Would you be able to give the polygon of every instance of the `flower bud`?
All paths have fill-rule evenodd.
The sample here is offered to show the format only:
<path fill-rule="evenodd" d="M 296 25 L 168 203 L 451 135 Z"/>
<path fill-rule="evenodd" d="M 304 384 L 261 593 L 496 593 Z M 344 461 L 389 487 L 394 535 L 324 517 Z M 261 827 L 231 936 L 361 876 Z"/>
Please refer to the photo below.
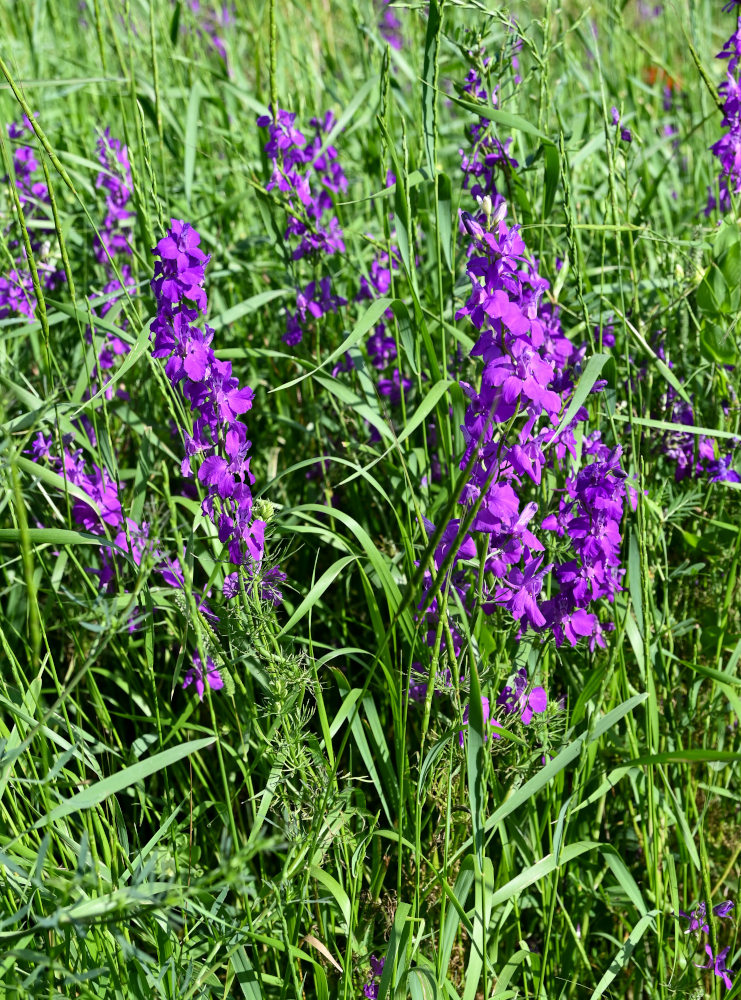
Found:
<path fill-rule="evenodd" d="M 253 508 L 254 517 L 267 523 L 274 515 L 275 511 L 274 504 L 269 500 L 265 498 L 259 498 L 254 501 Z"/>

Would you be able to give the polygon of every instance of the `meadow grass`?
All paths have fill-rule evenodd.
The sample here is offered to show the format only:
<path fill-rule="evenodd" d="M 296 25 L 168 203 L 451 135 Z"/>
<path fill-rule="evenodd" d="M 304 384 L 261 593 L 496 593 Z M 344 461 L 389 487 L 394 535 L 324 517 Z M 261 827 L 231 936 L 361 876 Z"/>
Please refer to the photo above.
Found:
<path fill-rule="evenodd" d="M 0 318 L 0 405 L 2 409 L 0 679 L 0 990 L 3 996 L 324 998 L 377 997 L 551 998 L 737 996 L 704 963 L 706 942 L 733 970 L 740 950 L 733 915 L 687 935 L 686 912 L 736 899 L 739 862 L 739 485 L 694 470 L 679 480 L 672 444 L 680 432 L 729 453 L 739 432 L 737 324 L 741 245 L 734 212 L 703 214 L 719 168 L 708 147 L 721 135 L 716 56 L 736 20 L 709 0 L 666 5 L 659 14 L 632 3 L 497 5 L 451 0 L 396 5 L 402 47 L 389 46 L 379 27 L 383 11 L 368 0 L 236 0 L 227 25 L 214 29 L 219 4 L 38 0 L 0 5 L 2 123 L 38 112 L 25 134 L 50 197 L 32 212 L 8 180 L 2 185 L 2 272 L 25 251 L 36 309 Z M 599 616 L 615 623 L 604 648 L 555 643 L 509 616 L 463 605 L 434 552 L 447 521 L 459 515 L 467 397 L 459 382 L 480 383 L 472 323 L 455 317 L 471 291 L 459 211 L 478 211 L 462 180 L 460 151 L 478 114 L 475 96 L 461 89 L 479 44 L 493 62 L 477 67 L 500 94 L 492 125 L 517 161 L 497 182 L 573 345 L 586 345 L 575 393 L 607 445 L 618 446 L 636 498 L 621 520 L 622 587 Z M 256 586 L 224 601 L 225 550 L 201 505 L 204 485 L 179 473 L 190 407 L 150 349 L 152 252 L 175 218 L 201 233 L 214 351 L 256 395 L 248 416 L 256 506 L 267 523 L 263 569 L 286 573 L 277 607 Z M 255 123 L 271 106 L 289 109 L 308 136 L 310 118 L 335 112 L 330 139 L 349 184 L 331 197 L 346 249 L 325 259 L 292 260 L 284 193 L 269 184 L 268 130 Z M 151 548 L 134 560 L 131 539 L 119 540 L 105 586 L 98 574 L 117 531 L 82 525 L 74 510 L 82 490 L 28 450 L 39 431 L 107 472 L 127 515 L 181 563 L 182 585 L 164 585 Z M 129 149 L 128 255 L 95 256 L 107 209 L 95 145 L 106 128 Z M 500 713 L 501 733 L 488 739 L 480 695 L 494 699 L 518 667 L 548 692 L 549 706 L 528 725 Z M 282 341 L 297 289 L 328 274 L 347 304 L 308 324 L 299 346 Z M 407 389 L 396 398 L 368 359 L 367 340 L 383 316 Z M 381 253 L 393 257 L 388 290 L 369 303 L 353 295 Z M 196 655 L 213 658 L 224 688 L 182 686 Z M 111 336 L 125 344 L 101 387 L 95 359 Z M 131 274 L 103 314 L 100 294 L 126 262 Z M 542 510 L 564 485 L 553 473 L 534 491 Z M 678 424 L 667 396 L 693 402 L 694 424 Z M 420 604 L 425 597 L 443 611 L 430 642 Z M 9 175 L 17 142 L 1 131 L 0 152 Z M 55 289 L 43 288 L 48 263 L 65 275 Z M 417 702 L 407 692 L 420 678 L 428 684 Z M 440 698 L 432 692 L 447 668 L 448 684 Z M 611 123 L 614 105 L 631 142 Z M 204 593 L 219 619 L 203 613 Z"/>

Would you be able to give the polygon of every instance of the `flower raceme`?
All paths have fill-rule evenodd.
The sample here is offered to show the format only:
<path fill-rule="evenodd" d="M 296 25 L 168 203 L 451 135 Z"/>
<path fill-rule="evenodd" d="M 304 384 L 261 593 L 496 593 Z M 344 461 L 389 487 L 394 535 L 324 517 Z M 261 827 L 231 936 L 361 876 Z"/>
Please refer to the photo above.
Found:
<path fill-rule="evenodd" d="M 541 486 L 545 469 L 555 474 L 577 456 L 575 426 L 589 417 L 583 406 L 558 436 L 553 428 L 571 397 L 577 372 L 574 362 L 582 355 L 562 334 L 556 307 L 540 302 L 548 285 L 527 255 L 518 227 L 507 227 L 502 208 L 491 218 L 490 229 L 470 216 L 462 215 L 462 227 L 475 244 L 467 267 L 473 290 L 456 318 L 468 317 L 480 334 L 471 353 L 484 361 L 480 388 L 461 383 L 469 401 L 462 429 L 467 446 L 460 468 L 473 461 L 472 473 L 460 499 L 464 505 L 479 504 L 471 529 L 487 538 L 485 567 L 495 585 L 483 585 L 484 611 L 491 614 L 497 606 L 506 607 L 522 627 L 552 630 L 558 646 L 565 640 L 573 645 L 583 636 L 601 644 L 601 629 L 596 615 L 586 610 L 593 601 L 606 596 L 611 601 L 620 587 L 620 523 L 626 490 L 619 449 L 609 450 L 597 434 L 585 435 L 582 444 L 583 468 L 566 475 L 565 488 L 557 497 L 558 509 L 540 520 L 540 531 L 553 532 L 571 546 L 565 561 L 544 561 L 544 544 L 537 531 L 538 504 L 526 498 L 533 486 Z M 559 592 L 546 602 L 539 599 L 548 576 Z"/>
<path fill-rule="evenodd" d="M 288 223 L 284 233 L 285 240 L 294 247 L 291 255 L 295 261 L 308 257 L 316 264 L 322 257 L 345 251 L 342 229 L 334 212 L 332 196 L 347 189 L 348 183 L 339 161 L 338 150 L 330 144 L 323 149 L 325 139 L 336 123 L 330 110 L 321 118 L 313 118 L 310 122 L 315 134 L 309 140 L 294 126 L 295 114 L 279 108 L 273 116 L 271 107 L 271 114 L 258 117 L 257 124 L 268 129 L 268 139 L 263 149 L 271 161 L 273 171 L 265 189 L 279 191 L 287 197 Z M 301 343 L 307 322 L 315 321 L 347 304 L 345 299 L 331 293 L 331 278 L 327 275 L 309 283 L 304 289 L 296 288 L 296 310 L 286 312 L 286 330 L 283 339 L 290 347 Z"/>
<path fill-rule="evenodd" d="M 250 487 L 255 481 L 251 472 L 247 428 L 240 418 L 251 409 L 254 393 L 250 387 L 240 387 L 229 362 L 217 360 L 212 347 L 213 331 L 206 323 L 207 297 L 205 289 L 205 269 L 210 259 L 200 247 L 200 236 L 188 223 L 174 219 L 170 229 L 153 250 L 156 260 L 152 288 L 157 306 L 157 314 L 152 326 L 154 337 L 153 357 L 166 358 L 165 372 L 172 385 L 180 390 L 194 415 L 192 430 L 183 429 L 186 453 L 181 466 L 183 476 L 192 476 L 194 458 L 202 459 L 196 476 L 208 492 L 202 503 L 202 511 L 217 527 L 219 540 L 227 545 L 229 562 L 236 567 L 252 567 L 263 559 L 265 522 L 253 516 L 253 500 Z M 230 586 L 229 592 L 236 595 L 238 588 Z"/>
<path fill-rule="evenodd" d="M 518 637 L 528 632 L 553 635 L 557 646 L 587 641 L 592 649 L 604 645 L 603 631 L 614 626 L 600 621 L 597 602 L 611 601 L 621 588 L 620 523 L 628 490 L 620 450 L 607 448 L 598 432 L 581 433 L 579 448 L 575 430 L 589 418 L 587 408 L 580 407 L 567 427 L 557 427 L 573 393 L 585 347 L 577 349 L 562 333 L 557 305 L 541 301 L 549 285 L 528 255 L 518 227 L 506 224 L 506 204 L 493 211 L 488 203 L 477 217 L 461 213 L 461 231 L 472 240 L 467 269 L 472 284 L 469 297 L 455 318 L 468 318 L 479 335 L 470 354 L 483 361 L 480 384 L 460 383 L 468 402 L 462 427 L 465 449 L 459 466 L 469 473 L 460 497 L 472 534 L 461 537 L 457 518 L 444 531 L 453 534 L 459 550 L 449 569 L 449 580 L 436 580 L 437 594 L 447 585 L 456 592 L 465 613 L 473 619 L 479 606 L 488 616 L 506 611 L 518 625 Z M 514 689 L 502 693 L 509 707 L 518 706 L 524 723 L 546 708 L 545 690 L 533 689 L 534 701 L 523 701 L 528 676 L 517 675 Z M 434 574 L 426 573 L 420 612 L 424 609 L 428 645 L 438 642 L 441 601 L 428 598 Z M 449 652 L 457 656 L 462 640 L 448 611 Z M 478 560 L 467 569 L 458 563 L 478 556 Z M 545 483 L 560 485 L 548 495 Z M 482 579 L 471 585 L 471 576 L 482 575 Z M 415 698 L 423 693 L 415 683 Z"/>
<path fill-rule="evenodd" d="M 90 297 L 94 300 L 103 299 L 95 308 L 96 314 L 102 318 L 106 316 L 125 289 L 130 296 L 135 288 L 127 259 L 132 252 L 129 236 L 129 226 L 135 214 L 128 208 L 134 191 L 127 147 L 112 135 L 107 127 L 97 143 L 98 160 L 101 167 L 95 182 L 96 189 L 105 191 L 106 214 L 94 243 L 95 259 L 105 268 L 106 282 L 98 294 Z M 102 371 L 114 367 L 115 359 L 128 353 L 130 348 L 126 341 L 109 331 L 105 331 L 103 343 L 99 351 L 96 376 L 101 377 Z M 116 274 L 112 263 L 116 261 L 120 279 Z M 126 328 L 126 317 L 120 322 Z M 92 338 L 92 332 L 88 330 L 88 337 Z"/>
<path fill-rule="evenodd" d="M 33 147 L 21 144 L 26 133 L 34 134 L 30 120 L 24 116 L 22 124 L 11 123 L 6 127 L 9 140 L 19 143 L 14 146 L 12 156 L 15 186 L 25 222 L 41 285 L 45 291 L 55 291 L 66 279 L 65 271 L 50 259 L 48 244 L 38 236 L 49 226 L 47 210 L 50 198 L 47 184 L 36 179 L 40 166 Z M 11 223 L 3 232 L 8 249 L 13 255 L 13 266 L 0 277 L 0 319 L 20 315 L 33 319 L 37 304 L 26 249 Z"/>
<path fill-rule="evenodd" d="M 348 182 L 340 165 L 336 148 L 330 144 L 323 150 L 324 138 L 334 128 L 335 120 L 332 112 L 327 111 L 323 119 L 313 118 L 310 122 L 315 135 L 307 141 L 303 133 L 294 127 L 295 114 L 279 108 L 274 115 L 271 107 L 271 114 L 258 117 L 257 125 L 268 129 L 268 140 L 264 148 L 272 163 L 272 177 L 266 186 L 267 190 L 276 189 L 288 197 L 289 220 L 284 236 L 289 243 L 299 240 L 292 253 L 294 261 L 307 256 L 317 257 L 345 251 L 342 229 L 333 209 L 332 195 L 346 190 Z"/>
<path fill-rule="evenodd" d="M 728 130 L 719 140 L 710 147 L 720 164 L 720 173 L 718 178 L 719 204 L 716 198 L 714 186 L 708 187 L 708 199 L 705 213 L 707 217 L 718 208 L 724 213 L 731 209 L 731 198 L 741 193 L 741 79 L 739 75 L 739 64 L 741 60 L 741 16 L 738 16 L 736 30 L 728 39 L 718 55 L 719 59 L 728 60 L 726 79 L 718 89 L 723 101 L 722 126 Z"/>
<path fill-rule="evenodd" d="M 101 568 L 90 571 L 98 576 L 101 588 L 107 592 L 121 565 L 118 561 L 122 553 L 127 554 L 138 568 L 147 554 L 151 559 L 154 571 L 158 573 L 166 585 L 178 589 L 184 589 L 184 577 L 178 559 L 167 556 L 151 537 L 148 522 L 139 523 L 124 514 L 116 482 L 105 469 L 85 460 L 82 448 L 72 448 L 72 435 L 66 435 L 61 442 L 61 455 L 55 455 L 53 438 L 39 431 L 31 443 L 29 451 L 35 462 L 46 461 L 52 470 L 64 477 L 66 483 L 75 488 L 71 511 L 72 520 L 90 534 L 111 537 L 111 544 L 102 543 L 100 549 Z M 202 598 L 198 604 L 209 617 L 215 617 Z"/>
<path fill-rule="evenodd" d="M 515 675 L 512 686 L 506 685 L 496 700 L 496 706 L 501 709 L 506 724 L 506 716 L 518 714 L 523 725 L 529 725 L 535 714 L 540 714 L 546 711 L 548 699 L 545 689 L 539 686 L 529 688 L 527 671 L 522 667 Z M 488 740 L 488 728 L 496 725 L 498 720 L 490 708 L 489 700 L 482 695 L 482 709 L 484 729 L 484 741 Z M 462 723 L 467 726 L 469 722 L 469 706 L 465 707 Z M 459 733 L 459 746 L 464 747 L 464 731 Z M 501 737 L 493 728 L 491 734 L 495 740 Z"/>
<path fill-rule="evenodd" d="M 695 964 L 697 968 L 712 970 L 714 975 L 722 980 L 728 990 L 732 987 L 731 971 L 726 968 L 726 958 L 730 950 L 728 946 L 719 951 L 715 956 L 710 944 L 705 943 L 704 949 L 708 959 L 703 965 Z M 710 930 L 705 902 L 701 902 L 698 907 L 689 913 L 679 909 L 679 915 L 689 920 L 689 925 L 685 932 L 687 934 L 697 931 L 701 934 L 709 934 Z M 713 916 L 724 918 L 729 917 L 735 905 L 732 900 L 726 900 L 712 908 Z"/>

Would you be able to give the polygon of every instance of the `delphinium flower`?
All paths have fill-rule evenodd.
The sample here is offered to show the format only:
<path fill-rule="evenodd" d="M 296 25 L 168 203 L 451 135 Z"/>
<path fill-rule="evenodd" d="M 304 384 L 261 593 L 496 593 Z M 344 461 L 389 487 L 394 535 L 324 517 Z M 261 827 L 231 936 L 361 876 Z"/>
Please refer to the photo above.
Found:
<path fill-rule="evenodd" d="M 312 281 L 302 290 L 297 290 L 296 297 L 296 312 L 287 312 L 286 319 L 286 331 L 282 340 L 291 347 L 301 342 L 308 323 L 317 321 L 331 312 L 337 313 L 339 308 L 347 304 L 347 300 L 331 293 L 331 276 L 326 276 L 318 281 Z"/>
<path fill-rule="evenodd" d="M 98 159 L 102 169 L 98 174 L 95 183 L 96 188 L 105 190 L 106 206 L 106 214 L 95 243 L 95 256 L 100 263 L 109 264 L 109 258 L 119 254 L 131 255 L 132 251 L 128 236 L 129 221 L 134 217 L 128 206 L 133 192 L 133 185 L 127 147 L 111 135 L 110 129 L 106 128 L 103 134 L 99 137 L 97 145 Z"/>
<path fill-rule="evenodd" d="M 741 482 L 741 478 L 732 465 L 733 453 L 717 455 L 713 441 L 709 436 L 672 430 L 662 432 L 656 439 L 658 448 L 675 467 L 675 481 L 705 476 L 712 482 Z M 696 421 L 693 404 L 680 396 L 673 386 L 667 386 L 660 399 L 660 416 L 662 420 L 678 425 L 693 427 Z"/>
<path fill-rule="evenodd" d="M 685 932 L 687 934 L 698 932 L 700 941 L 704 946 L 704 950 L 707 956 L 707 961 L 701 965 L 695 962 L 696 968 L 712 970 L 714 975 L 722 980 L 727 989 L 731 989 L 732 985 L 731 971 L 726 968 L 725 961 L 730 949 L 727 945 L 715 955 L 710 944 L 702 941 L 702 935 L 711 932 L 707 916 L 706 904 L 702 901 L 697 908 L 688 913 L 682 910 L 679 911 L 679 915 L 690 920 L 689 926 Z M 726 900 L 712 908 L 713 916 L 721 918 L 729 917 L 735 905 L 732 900 Z"/>
<path fill-rule="evenodd" d="M 392 270 L 397 270 L 399 266 L 397 246 L 391 245 L 390 254 L 384 251 L 377 254 L 372 261 L 367 275 L 361 275 L 358 291 L 354 301 L 365 301 L 388 296 L 391 290 Z M 387 323 L 393 321 L 393 311 L 387 308 L 382 319 L 375 327 L 366 344 L 369 357 L 374 367 L 380 371 L 386 369 L 397 357 L 396 339 L 388 334 Z"/>
<path fill-rule="evenodd" d="M 468 127 L 467 134 L 470 150 L 459 149 L 463 174 L 463 188 L 469 190 L 474 199 L 489 198 L 495 210 L 504 199 L 497 186 L 497 175 L 519 167 L 517 161 L 508 154 L 512 142 L 511 138 L 503 141 L 492 134 L 491 121 L 482 114 L 477 121 Z M 490 103 L 493 108 L 497 108 L 498 102 L 496 86 L 490 93 L 485 89 L 478 73 L 475 69 L 471 69 L 466 79 L 463 89 L 483 102 Z M 486 66 L 490 60 L 484 57 L 483 62 Z"/>
<path fill-rule="evenodd" d="M 284 234 L 287 241 L 295 246 L 292 253 L 294 261 L 310 255 L 315 261 L 322 256 L 345 251 L 342 229 L 334 211 L 332 195 L 347 190 L 347 180 L 339 162 L 337 149 L 330 144 L 322 151 L 325 136 L 334 128 L 334 116 L 328 111 L 322 119 L 313 118 L 310 122 L 315 134 L 307 141 L 303 133 L 294 127 L 295 115 L 279 108 L 274 118 L 272 114 L 258 117 L 257 124 L 268 129 L 268 140 L 264 148 L 272 162 L 272 176 L 266 186 L 268 190 L 276 189 L 286 196 L 288 203 L 288 225 Z"/>
<path fill-rule="evenodd" d="M 129 236 L 130 224 L 134 214 L 129 207 L 133 192 L 133 185 L 127 147 L 112 135 L 108 127 L 98 140 L 98 160 L 102 168 L 96 179 L 96 188 L 105 191 L 106 214 L 94 244 L 95 259 L 104 267 L 107 280 L 97 295 L 91 295 L 92 300 L 104 299 L 99 305 L 95 305 L 95 314 L 102 318 L 106 316 L 120 297 L 120 293 L 125 289 L 130 296 L 135 288 L 127 259 L 132 252 Z M 98 371 L 93 373 L 94 377 L 115 364 L 115 359 L 129 353 L 128 342 L 106 330 L 103 334 L 103 342 L 98 353 Z M 121 320 L 122 328 L 126 329 L 126 317 Z M 120 281 L 113 264 L 114 259 L 120 276 Z"/>
<path fill-rule="evenodd" d="M 52 471 L 63 477 L 67 484 L 74 489 L 70 511 L 73 522 L 91 534 L 109 537 L 110 541 L 102 541 L 99 551 L 100 567 L 91 570 L 98 578 L 101 590 L 105 593 L 111 592 L 114 579 L 125 572 L 123 557 L 127 554 L 137 568 L 146 555 L 150 558 L 153 571 L 159 574 L 166 586 L 184 589 L 184 579 L 179 560 L 166 554 L 151 534 L 148 522 L 140 523 L 125 515 L 119 495 L 117 483 L 105 469 L 86 458 L 82 447 L 74 447 L 72 434 L 65 435 L 61 440 L 61 454 L 57 454 L 54 439 L 39 431 L 32 441 L 28 452 L 36 462 L 44 461 Z M 209 617 L 214 617 L 202 596 L 197 606 Z"/>
<path fill-rule="evenodd" d="M 620 129 L 620 138 L 627 143 L 632 143 L 632 134 L 630 129 L 621 125 L 621 116 L 617 108 L 614 105 L 611 109 L 611 117 L 612 125 Z"/>
<path fill-rule="evenodd" d="M 207 656 L 206 663 L 205 682 L 202 661 L 197 652 L 192 659 L 192 664 L 185 673 L 182 686 L 186 688 L 192 683 L 201 702 L 204 696 L 206 682 L 212 690 L 219 690 L 223 688 L 224 682 L 219 671 L 211 657 Z"/>
<path fill-rule="evenodd" d="M 166 358 L 165 372 L 172 385 L 179 389 L 194 415 L 192 430 L 183 427 L 186 453 L 181 466 L 182 476 L 192 476 L 194 458 L 200 459 L 197 477 L 207 491 L 201 510 L 217 527 L 219 540 L 228 547 L 228 561 L 239 570 L 244 567 L 246 580 L 263 558 L 265 521 L 254 515 L 251 488 L 255 478 L 250 471 L 249 442 L 245 423 L 240 418 L 251 408 L 254 394 L 250 387 L 241 387 L 232 373 L 231 363 L 217 360 L 211 344 L 214 332 L 205 321 L 207 298 L 204 287 L 206 266 L 210 259 L 200 248 L 200 236 L 188 223 L 173 219 L 171 229 L 152 251 L 156 259 L 152 288 L 157 306 L 157 314 L 152 324 L 154 339 L 153 357 Z M 231 583 L 227 591 L 234 595 L 238 590 Z"/>
<path fill-rule="evenodd" d="M 27 132 L 34 135 L 30 120 L 25 117 L 20 124 L 12 123 L 7 126 L 8 139 L 19 142 L 13 148 L 14 182 L 23 214 L 42 290 L 53 292 L 66 280 L 65 271 L 50 258 L 50 243 L 42 237 L 44 230 L 54 230 L 49 215 L 49 192 L 45 183 L 36 178 L 40 167 L 33 147 L 21 144 Z M 36 299 L 25 247 L 13 222 L 4 229 L 5 244 L 13 256 L 13 264 L 0 277 L 0 320 L 16 315 L 33 319 L 36 307 Z M 7 175 L 3 180 L 9 182 Z"/>
<path fill-rule="evenodd" d="M 395 50 L 401 50 L 403 46 L 402 24 L 394 9 L 390 7 L 391 0 L 377 0 L 377 7 L 379 22 L 379 31 L 384 40 Z"/>
<path fill-rule="evenodd" d="M 385 957 L 379 959 L 373 954 L 370 959 L 370 970 L 367 982 L 363 988 L 363 996 L 368 1000 L 377 1000 L 379 990 L 379 986 L 377 980 L 380 980 L 385 964 Z"/>
<path fill-rule="evenodd" d="M 598 609 L 621 589 L 620 524 L 628 491 L 619 448 L 609 450 L 597 432 L 580 434 L 581 446 L 577 448 L 576 431 L 589 417 L 587 407 L 581 406 L 570 423 L 556 435 L 556 426 L 573 393 L 585 347 L 577 348 L 562 333 L 557 305 L 542 301 L 549 286 L 526 251 L 518 226 L 508 226 L 504 203 L 481 222 L 462 212 L 461 229 L 473 244 L 467 268 L 472 291 L 455 318 L 468 318 L 479 334 L 470 355 L 483 361 L 480 385 L 460 383 L 468 400 L 462 431 L 466 448 L 459 465 L 471 471 L 460 498 L 464 511 L 477 507 L 471 525 L 472 558 L 479 538 L 485 576 L 470 587 L 471 569 L 450 583 L 460 589 L 464 613 L 473 616 L 472 595 L 481 593 L 481 609 L 488 615 L 507 613 L 521 635 L 553 634 L 556 643 L 604 645 L 603 634 L 612 624 L 600 620 Z M 513 687 L 500 694 L 499 709 L 518 710 L 525 724 L 546 707 L 545 690 L 534 688 L 532 702 L 526 694 L 527 675 L 517 674 Z M 546 468 L 565 482 L 562 490 L 546 498 L 545 518 L 537 501 Z M 427 630 L 428 645 L 436 641 L 434 630 Z M 426 613 L 437 611 L 437 597 Z M 553 554 L 546 559 L 544 541 Z"/>
<path fill-rule="evenodd" d="M 705 943 L 705 951 L 708 957 L 708 961 L 702 965 L 695 966 L 701 969 L 712 969 L 715 976 L 721 979 L 727 989 L 731 989 L 733 984 L 731 976 L 731 970 L 726 969 L 726 960 L 730 947 L 726 946 L 714 956 L 710 944 Z"/>
<path fill-rule="evenodd" d="M 333 196 L 347 189 L 347 180 L 340 164 L 338 151 L 332 144 L 322 148 L 336 121 L 329 110 L 323 117 L 309 120 L 314 132 L 308 140 L 294 125 L 296 115 L 278 108 L 276 115 L 261 116 L 257 121 L 258 126 L 268 128 L 268 139 L 264 148 L 272 163 L 272 173 L 266 189 L 280 191 L 286 196 L 288 211 L 288 224 L 284 234 L 289 245 L 293 246 L 292 257 L 296 262 L 307 256 L 316 266 L 322 258 L 345 250 L 342 230 L 334 211 Z M 286 330 L 283 339 L 290 347 L 301 343 L 308 319 L 316 320 L 346 304 L 346 300 L 331 293 L 331 277 L 327 275 L 310 282 L 303 290 L 297 288 L 296 309 L 286 311 Z"/>
<path fill-rule="evenodd" d="M 721 167 L 718 182 L 720 200 L 718 204 L 714 186 L 708 187 L 708 198 L 705 214 L 709 215 L 718 208 L 724 213 L 731 209 L 731 196 L 737 195 L 741 189 L 741 81 L 738 70 L 741 54 L 741 15 L 737 21 L 736 31 L 731 35 L 718 55 L 719 59 L 728 60 L 726 78 L 719 88 L 719 93 L 723 99 L 723 115 L 721 125 L 729 131 L 709 148 L 719 161 Z"/>
<path fill-rule="evenodd" d="M 704 933 L 709 933 L 710 928 L 706 916 L 707 912 L 705 902 L 701 902 L 697 908 L 688 913 L 682 910 L 678 911 L 680 916 L 684 917 L 690 921 L 686 934 L 699 930 Z M 722 918 L 729 917 L 731 912 L 735 906 L 733 900 L 726 900 L 712 908 L 713 915 Z"/>
<path fill-rule="evenodd" d="M 546 711 L 548 702 L 547 694 L 544 688 L 540 686 L 530 687 L 526 669 L 521 667 L 515 674 L 512 686 L 506 685 L 497 697 L 495 710 L 491 711 L 489 700 L 483 695 L 481 700 L 484 728 L 484 742 L 488 740 L 488 727 L 494 727 L 501 721 L 502 725 L 507 725 L 507 716 L 518 715 L 522 724 L 529 725 L 536 714 L 541 714 Z M 469 723 L 469 706 L 465 707 L 462 721 L 465 726 Z M 464 746 L 464 731 L 459 731 L 459 745 Z M 495 740 L 501 737 L 493 729 L 491 735 Z M 498 708 L 501 720 L 496 715 Z"/>

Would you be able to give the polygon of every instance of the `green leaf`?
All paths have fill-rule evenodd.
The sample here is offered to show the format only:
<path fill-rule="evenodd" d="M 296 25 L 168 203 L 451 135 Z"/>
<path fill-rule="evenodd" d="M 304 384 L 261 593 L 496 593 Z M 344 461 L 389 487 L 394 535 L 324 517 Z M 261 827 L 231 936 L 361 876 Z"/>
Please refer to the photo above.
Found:
<path fill-rule="evenodd" d="M 29 541 L 35 544 L 51 544 L 55 545 L 76 544 L 91 544 L 99 546 L 109 544 L 105 538 L 100 536 L 66 529 L 48 528 L 29 528 L 26 535 Z M 21 539 L 20 529 L 5 529 L 0 529 L 0 544 L 4 541 L 18 543 Z"/>
<path fill-rule="evenodd" d="M 289 633 L 295 624 L 303 618 L 316 603 L 345 567 L 356 561 L 357 556 L 351 555 L 342 558 L 333 563 L 312 586 L 309 592 L 305 597 L 278 634 L 277 639 Z"/>
<path fill-rule="evenodd" d="M 409 936 L 410 926 L 407 920 L 411 909 L 410 904 L 401 901 L 397 907 L 386 953 L 384 966 L 379 984 L 377 1000 L 385 1000 L 391 987 L 398 956 L 397 983 L 406 971 L 407 959 L 406 943 Z"/>
<path fill-rule="evenodd" d="M 110 796 L 119 793 L 130 786 L 179 761 L 212 745 L 215 741 L 215 737 L 208 737 L 185 743 L 161 752 L 148 759 L 139 762 L 99 781 L 77 793 L 43 816 L 34 824 L 33 829 L 39 829 L 75 812 L 92 808 L 102 802 Z"/>
<path fill-rule="evenodd" d="M 287 289 L 271 289 L 259 293 L 228 309 L 221 315 L 209 321 L 209 325 L 216 331 L 228 326 L 273 300 L 290 295 L 291 291 Z"/>
<path fill-rule="evenodd" d="M 197 145 L 198 119 L 201 99 L 205 96 L 206 92 L 200 82 L 196 81 L 192 86 L 187 108 L 184 141 L 184 191 L 187 204 L 191 205 Z"/>
<path fill-rule="evenodd" d="M 546 136 L 526 119 L 516 114 L 492 108 L 487 104 L 474 102 L 455 95 L 446 95 L 451 101 L 463 109 L 506 128 L 515 130 L 547 140 Z"/>
<path fill-rule="evenodd" d="M 735 364 L 738 358 L 735 336 L 730 328 L 707 319 L 703 322 L 700 337 L 700 342 L 703 355 L 709 360 L 724 365 Z"/>
<path fill-rule="evenodd" d="M 327 872 L 315 865 L 311 865 L 309 871 L 310 876 L 314 878 L 318 883 L 328 890 L 337 903 L 346 926 L 346 933 L 350 933 L 352 914 L 352 907 L 351 902 L 345 891 L 336 879 Z"/>
<path fill-rule="evenodd" d="M 658 911 L 653 910 L 641 917 L 616 955 L 607 971 L 602 977 L 591 995 L 590 1000 L 597 1000 L 601 997 L 618 974 L 625 968 L 628 963 L 637 943 L 648 928 L 653 923 Z"/>
<path fill-rule="evenodd" d="M 614 368 L 615 364 L 614 358 L 606 354 L 595 354 L 589 360 L 579 379 L 575 391 L 554 435 L 551 440 L 551 445 L 555 442 L 560 434 L 572 421 L 587 398 L 604 367 L 609 364 Z"/>

